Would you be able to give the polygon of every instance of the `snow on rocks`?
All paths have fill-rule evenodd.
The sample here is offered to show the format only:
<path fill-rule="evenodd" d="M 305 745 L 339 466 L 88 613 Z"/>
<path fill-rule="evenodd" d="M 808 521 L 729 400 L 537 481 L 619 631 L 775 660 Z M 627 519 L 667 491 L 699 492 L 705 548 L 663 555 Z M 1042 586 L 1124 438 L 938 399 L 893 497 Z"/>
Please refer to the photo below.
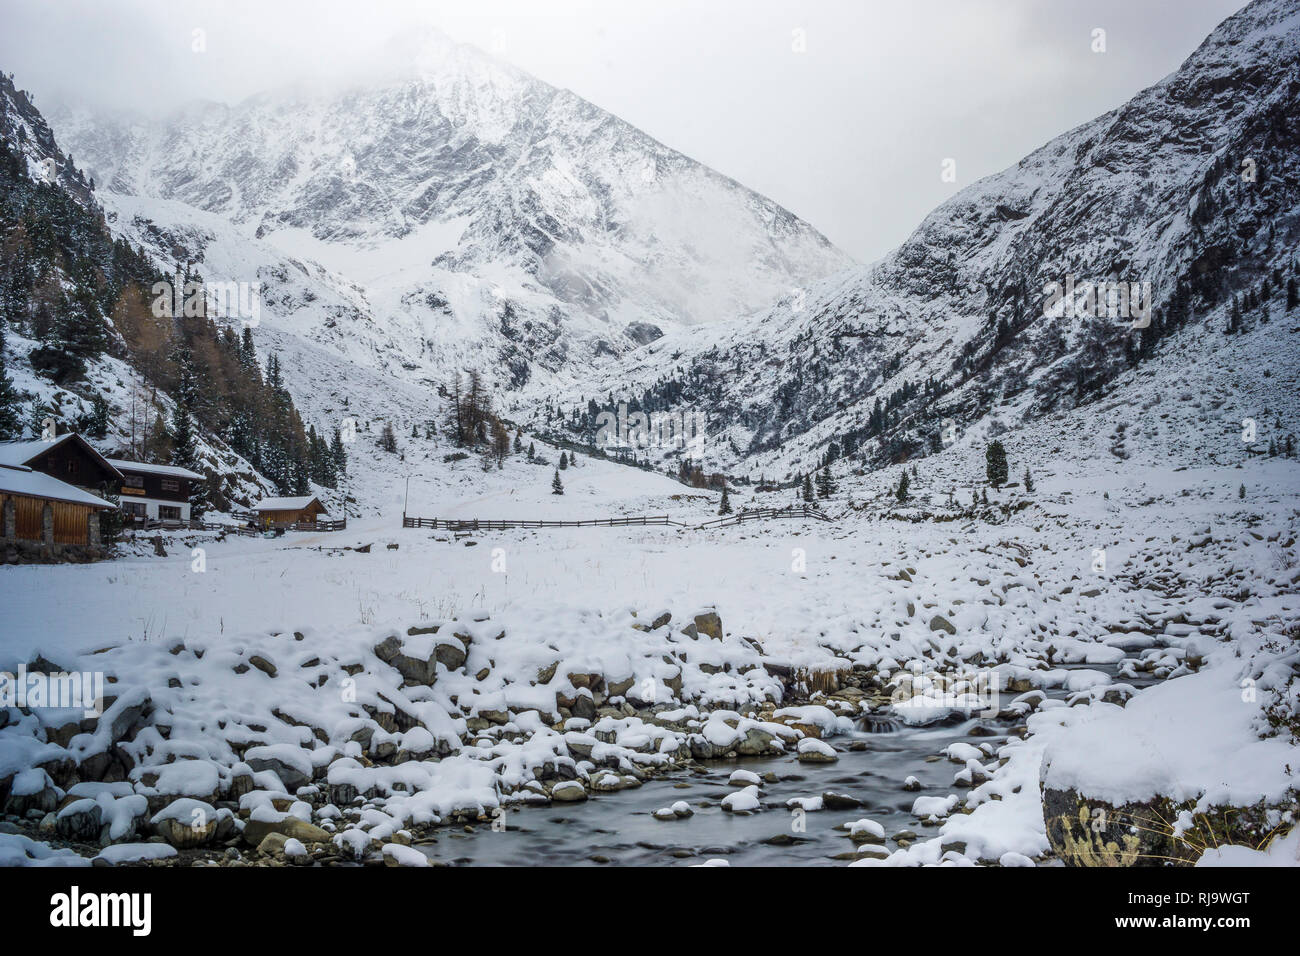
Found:
<path fill-rule="evenodd" d="M 174 858 L 178 855 L 178 849 L 166 843 L 118 843 L 104 848 L 100 853 L 93 858 L 93 863 L 108 866 Z"/>
<path fill-rule="evenodd" d="M 580 781 L 563 781 L 554 785 L 551 790 L 551 800 L 563 802 L 579 802 L 588 799 L 587 790 Z"/>
<path fill-rule="evenodd" d="M 797 757 L 800 762 L 809 763 L 826 763 L 838 760 L 838 755 L 833 747 L 818 738 L 805 738 L 798 743 Z"/>
<path fill-rule="evenodd" d="M 885 830 L 881 824 L 868 818 L 863 818 L 846 824 L 850 839 L 857 843 L 883 843 L 885 839 Z"/>
<path fill-rule="evenodd" d="M 662 820 L 673 820 L 684 819 L 693 815 L 694 811 L 686 801 L 677 801 L 669 807 L 657 809 L 652 815 L 655 819 Z"/>
<path fill-rule="evenodd" d="M 947 816 L 959 804 L 959 797 L 951 794 L 944 797 L 919 797 L 914 801 L 911 812 L 925 823 L 935 823 Z"/>
<path fill-rule="evenodd" d="M 645 778 L 691 758 L 782 754 L 802 739 L 802 731 L 770 718 L 785 692 L 752 643 L 726 637 L 715 609 L 688 616 L 686 629 L 670 632 L 671 611 L 655 611 L 645 629 L 631 611 L 606 615 L 558 609 L 545 619 L 519 619 L 506 626 L 484 614 L 417 626 L 297 630 L 220 642 L 198 636 L 159 645 L 129 643 L 103 649 L 95 663 L 149 685 L 150 691 L 125 686 L 98 724 L 62 735 L 66 746 L 46 741 L 42 722 L 23 715 L 0 726 L 0 737 L 18 765 L 1 780 L 5 811 L 21 819 L 44 820 L 58 839 L 112 845 L 150 831 L 175 849 L 192 851 L 237 839 L 266 858 L 289 859 L 299 844 L 309 856 L 367 860 L 400 831 L 480 818 L 511 802 L 575 801 L 640 785 Z M 851 724 L 824 707 L 781 715 L 822 732 L 842 731 Z M 80 783 L 68 794 L 51 774 L 110 774 L 117 782 Z M 671 806 L 675 818 L 691 811 L 684 802 Z M 186 680 L 171 679 L 183 664 Z"/>
<path fill-rule="evenodd" d="M 759 776 L 751 771 L 743 769 L 736 769 L 730 775 L 728 782 L 730 786 L 742 787 L 752 785 L 761 786 L 762 780 Z"/>
<path fill-rule="evenodd" d="M 222 810 L 220 816 L 215 808 L 203 801 L 191 798 L 182 798 L 174 801 L 153 816 L 149 821 L 155 833 L 177 849 L 187 849 L 207 844 L 217 835 L 219 824 L 224 820 L 228 821 L 231 817 L 230 810 Z"/>
<path fill-rule="evenodd" d="M 383 845 L 382 854 L 385 865 L 399 867 L 426 867 L 431 866 L 429 859 L 417 849 L 399 844 L 390 843 Z"/>
<path fill-rule="evenodd" d="M 751 785 L 730 794 L 723 798 L 721 805 L 723 810 L 731 813 L 746 814 L 757 811 L 761 806 L 758 786 Z"/>

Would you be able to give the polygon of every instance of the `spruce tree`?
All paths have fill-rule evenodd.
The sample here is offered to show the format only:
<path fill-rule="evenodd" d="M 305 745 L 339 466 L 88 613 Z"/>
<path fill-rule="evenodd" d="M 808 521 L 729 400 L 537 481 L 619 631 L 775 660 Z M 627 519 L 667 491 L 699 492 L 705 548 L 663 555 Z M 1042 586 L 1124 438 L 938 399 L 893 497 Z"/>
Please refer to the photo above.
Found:
<path fill-rule="evenodd" d="M 564 495 L 564 488 L 557 468 L 554 472 L 552 484 L 552 494 L 557 495 Z"/>
<path fill-rule="evenodd" d="M 802 480 L 802 500 L 807 503 L 813 503 L 815 500 L 814 491 L 810 474 L 805 473 Z"/>
<path fill-rule="evenodd" d="M 1008 475 L 1008 467 L 1005 450 L 1001 442 L 994 439 L 986 448 L 986 474 L 989 482 L 996 487 L 1007 481 Z"/>
<path fill-rule="evenodd" d="M 568 467 L 568 459 L 566 453 L 562 451 L 559 461 L 559 470 L 566 470 Z"/>
<path fill-rule="evenodd" d="M 899 484 L 894 495 L 899 502 L 906 502 L 909 498 L 909 475 L 905 469 L 901 475 Z"/>
<path fill-rule="evenodd" d="M 1034 485 L 1030 471 L 1026 469 L 1024 477 L 1024 487 L 1026 492 L 1031 493 L 1034 491 Z"/>
<path fill-rule="evenodd" d="M 1239 499 L 1244 499 L 1246 495 L 1246 489 L 1244 483 L 1242 483 L 1239 488 Z"/>
<path fill-rule="evenodd" d="M 175 394 L 175 408 L 170 431 L 172 440 L 171 463 L 192 470 L 198 467 L 195 428 L 193 415 L 197 399 L 197 390 L 191 356 L 187 349 L 180 349 L 176 355 L 179 379 Z"/>
<path fill-rule="evenodd" d="M 816 486 L 817 496 L 822 499 L 828 498 L 834 493 L 835 489 L 829 466 L 827 465 L 822 468 L 818 475 Z"/>
<path fill-rule="evenodd" d="M 91 400 L 91 409 L 85 431 L 92 438 L 101 439 L 105 438 L 108 432 L 111 410 L 108 402 L 102 394 L 96 393 Z"/>
<path fill-rule="evenodd" d="M 732 513 L 732 508 L 730 504 L 728 490 L 724 483 L 718 515 L 728 515 Z"/>
<path fill-rule="evenodd" d="M 395 436 L 392 428 L 391 423 L 385 422 L 382 430 L 379 444 L 382 449 L 389 453 L 396 453 L 397 447 Z"/>
<path fill-rule="evenodd" d="M 346 473 L 347 456 L 342 442 L 340 428 L 334 427 L 330 450 L 332 459 L 334 472 L 336 476 L 340 476 Z"/>
<path fill-rule="evenodd" d="M 7 373 L 4 360 L 3 321 L 0 319 L 0 441 L 21 438 L 22 428 L 19 399 L 12 380 Z"/>

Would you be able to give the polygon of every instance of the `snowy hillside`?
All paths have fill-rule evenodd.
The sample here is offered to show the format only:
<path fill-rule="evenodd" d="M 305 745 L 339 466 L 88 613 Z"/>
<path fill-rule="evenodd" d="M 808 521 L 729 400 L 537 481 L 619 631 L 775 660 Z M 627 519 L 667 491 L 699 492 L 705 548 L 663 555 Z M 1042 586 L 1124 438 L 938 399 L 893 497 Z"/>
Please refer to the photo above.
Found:
<path fill-rule="evenodd" d="M 1293 146 L 1300 129 L 1300 12 L 1291 3 L 1260 0 L 1224 22 L 1178 70 L 1122 107 L 1060 136 L 1009 169 L 971 185 L 935 210 L 899 249 L 872 267 L 832 277 L 756 316 L 669 334 L 556 396 L 554 414 L 537 422 L 590 440 L 586 403 L 629 398 L 654 411 L 701 411 L 709 416 L 709 468 L 779 479 L 815 467 L 835 452 L 867 467 L 932 453 L 966 432 L 984 433 L 996 417 L 1007 423 L 1106 401 L 1117 375 L 1164 365 L 1188 371 L 1214 364 L 1213 354 L 1226 347 L 1231 302 L 1252 293 L 1265 301 L 1273 320 L 1237 373 L 1295 376 L 1295 312 L 1287 312 L 1283 285 L 1296 274 L 1300 164 Z M 1126 295 L 1110 310 L 1104 283 L 1124 283 Z M 1073 308 L 1052 299 L 1052 282 L 1074 290 Z M 1263 303 L 1243 310 L 1246 325 L 1264 322 Z M 1089 306 L 1089 291 L 1100 289 L 1100 309 Z M 1287 429 L 1295 431 L 1294 408 L 1288 405 Z"/>
<path fill-rule="evenodd" d="M 433 32 L 423 37 L 397 77 L 342 93 L 272 92 L 232 106 L 199 103 L 161 123 L 93 115 L 74 108 L 54 113 L 58 136 L 93 172 L 108 205 L 110 193 L 173 204 L 134 204 L 131 215 L 148 217 L 163 232 L 186 227 L 189 207 L 227 219 L 235 233 L 300 260 L 326 286 L 351 286 L 363 315 L 335 316 L 337 326 L 281 300 L 271 313 L 319 339 L 378 331 L 389 362 L 408 368 L 415 378 L 434 376 L 473 351 L 482 370 L 507 387 L 520 388 L 534 378 L 564 380 L 673 328 L 717 320 L 758 309 L 779 295 L 852 264 L 814 229 L 771 201 L 676 152 L 580 98 Z"/>

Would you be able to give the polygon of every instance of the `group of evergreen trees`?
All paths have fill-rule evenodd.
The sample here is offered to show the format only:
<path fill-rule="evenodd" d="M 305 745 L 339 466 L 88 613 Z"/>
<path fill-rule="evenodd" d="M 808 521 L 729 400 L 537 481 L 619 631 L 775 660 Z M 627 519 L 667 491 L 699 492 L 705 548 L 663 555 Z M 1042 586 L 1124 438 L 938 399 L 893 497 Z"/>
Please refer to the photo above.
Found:
<path fill-rule="evenodd" d="M 806 503 L 813 504 L 819 499 L 827 499 L 833 496 L 838 490 L 838 485 L 833 476 L 829 461 L 817 473 L 815 481 L 811 472 L 796 475 L 794 483 L 799 499 Z"/>
<path fill-rule="evenodd" d="M 482 455 L 484 471 L 488 469 L 494 461 L 498 469 L 503 467 L 505 458 L 512 451 L 512 440 L 504 421 L 493 411 L 490 394 L 477 370 L 471 370 L 464 380 L 459 372 L 455 373 L 449 385 L 440 389 L 448 402 L 444 431 L 458 447 L 478 449 Z M 513 450 L 518 454 L 523 446 L 520 434 L 516 433 L 513 442 Z M 529 460 L 533 458 L 535 451 L 530 445 Z"/>
<path fill-rule="evenodd" d="M 1285 293 L 1283 308 L 1285 312 L 1292 312 L 1300 303 L 1300 296 L 1297 292 L 1296 272 L 1298 268 L 1296 263 L 1292 263 L 1290 276 L 1285 276 L 1281 268 L 1273 269 L 1271 276 L 1266 274 L 1257 288 L 1246 288 L 1245 294 L 1233 296 L 1229 308 L 1228 320 L 1224 329 L 1225 334 L 1234 334 L 1241 331 L 1252 316 L 1260 323 L 1267 324 L 1271 318 L 1270 300 L 1278 293 Z"/>
<path fill-rule="evenodd" d="M 0 339 L 8 329 L 38 342 L 29 355 L 34 371 L 89 401 L 90 412 L 58 421 L 59 430 L 78 429 L 98 439 L 107 435 L 110 411 L 107 400 L 84 381 L 87 363 L 107 354 L 124 360 L 138 372 L 121 424 L 133 458 L 203 470 L 199 449 L 205 437 L 221 440 L 271 480 L 283 494 L 306 494 L 311 481 L 333 487 L 347 463 L 337 429 L 331 442 L 306 430 L 282 379 L 278 357 L 270 356 L 263 373 L 249 327 L 240 336 L 229 326 L 218 327 L 206 313 L 202 276 L 187 265 L 169 276 L 158 271 L 143 251 L 112 237 L 98 208 L 81 202 L 59 184 L 36 181 L 27 174 L 25 159 L 8 143 L 0 142 Z M 22 437 L 20 398 L 5 370 L 0 348 L 0 440 Z M 161 281 L 174 290 L 197 291 L 198 310 L 159 308 L 153 289 Z M 210 478 L 195 507 L 227 506 L 222 486 Z M 47 415 L 60 416 L 36 403 L 29 412 L 28 430 Z M 169 421 L 163 416 L 159 393 L 169 393 L 176 404 Z"/>

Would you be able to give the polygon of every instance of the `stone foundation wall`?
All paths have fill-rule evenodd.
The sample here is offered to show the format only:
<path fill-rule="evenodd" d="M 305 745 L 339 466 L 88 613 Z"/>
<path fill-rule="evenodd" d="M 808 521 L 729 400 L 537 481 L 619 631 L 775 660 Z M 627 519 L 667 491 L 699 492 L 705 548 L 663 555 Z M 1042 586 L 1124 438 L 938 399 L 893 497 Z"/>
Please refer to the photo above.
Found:
<path fill-rule="evenodd" d="M 86 545 L 62 545 L 16 539 L 0 542 L 0 565 L 11 564 L 89 563 L 110 558 L 108 553 L 103 547 Z"/>

